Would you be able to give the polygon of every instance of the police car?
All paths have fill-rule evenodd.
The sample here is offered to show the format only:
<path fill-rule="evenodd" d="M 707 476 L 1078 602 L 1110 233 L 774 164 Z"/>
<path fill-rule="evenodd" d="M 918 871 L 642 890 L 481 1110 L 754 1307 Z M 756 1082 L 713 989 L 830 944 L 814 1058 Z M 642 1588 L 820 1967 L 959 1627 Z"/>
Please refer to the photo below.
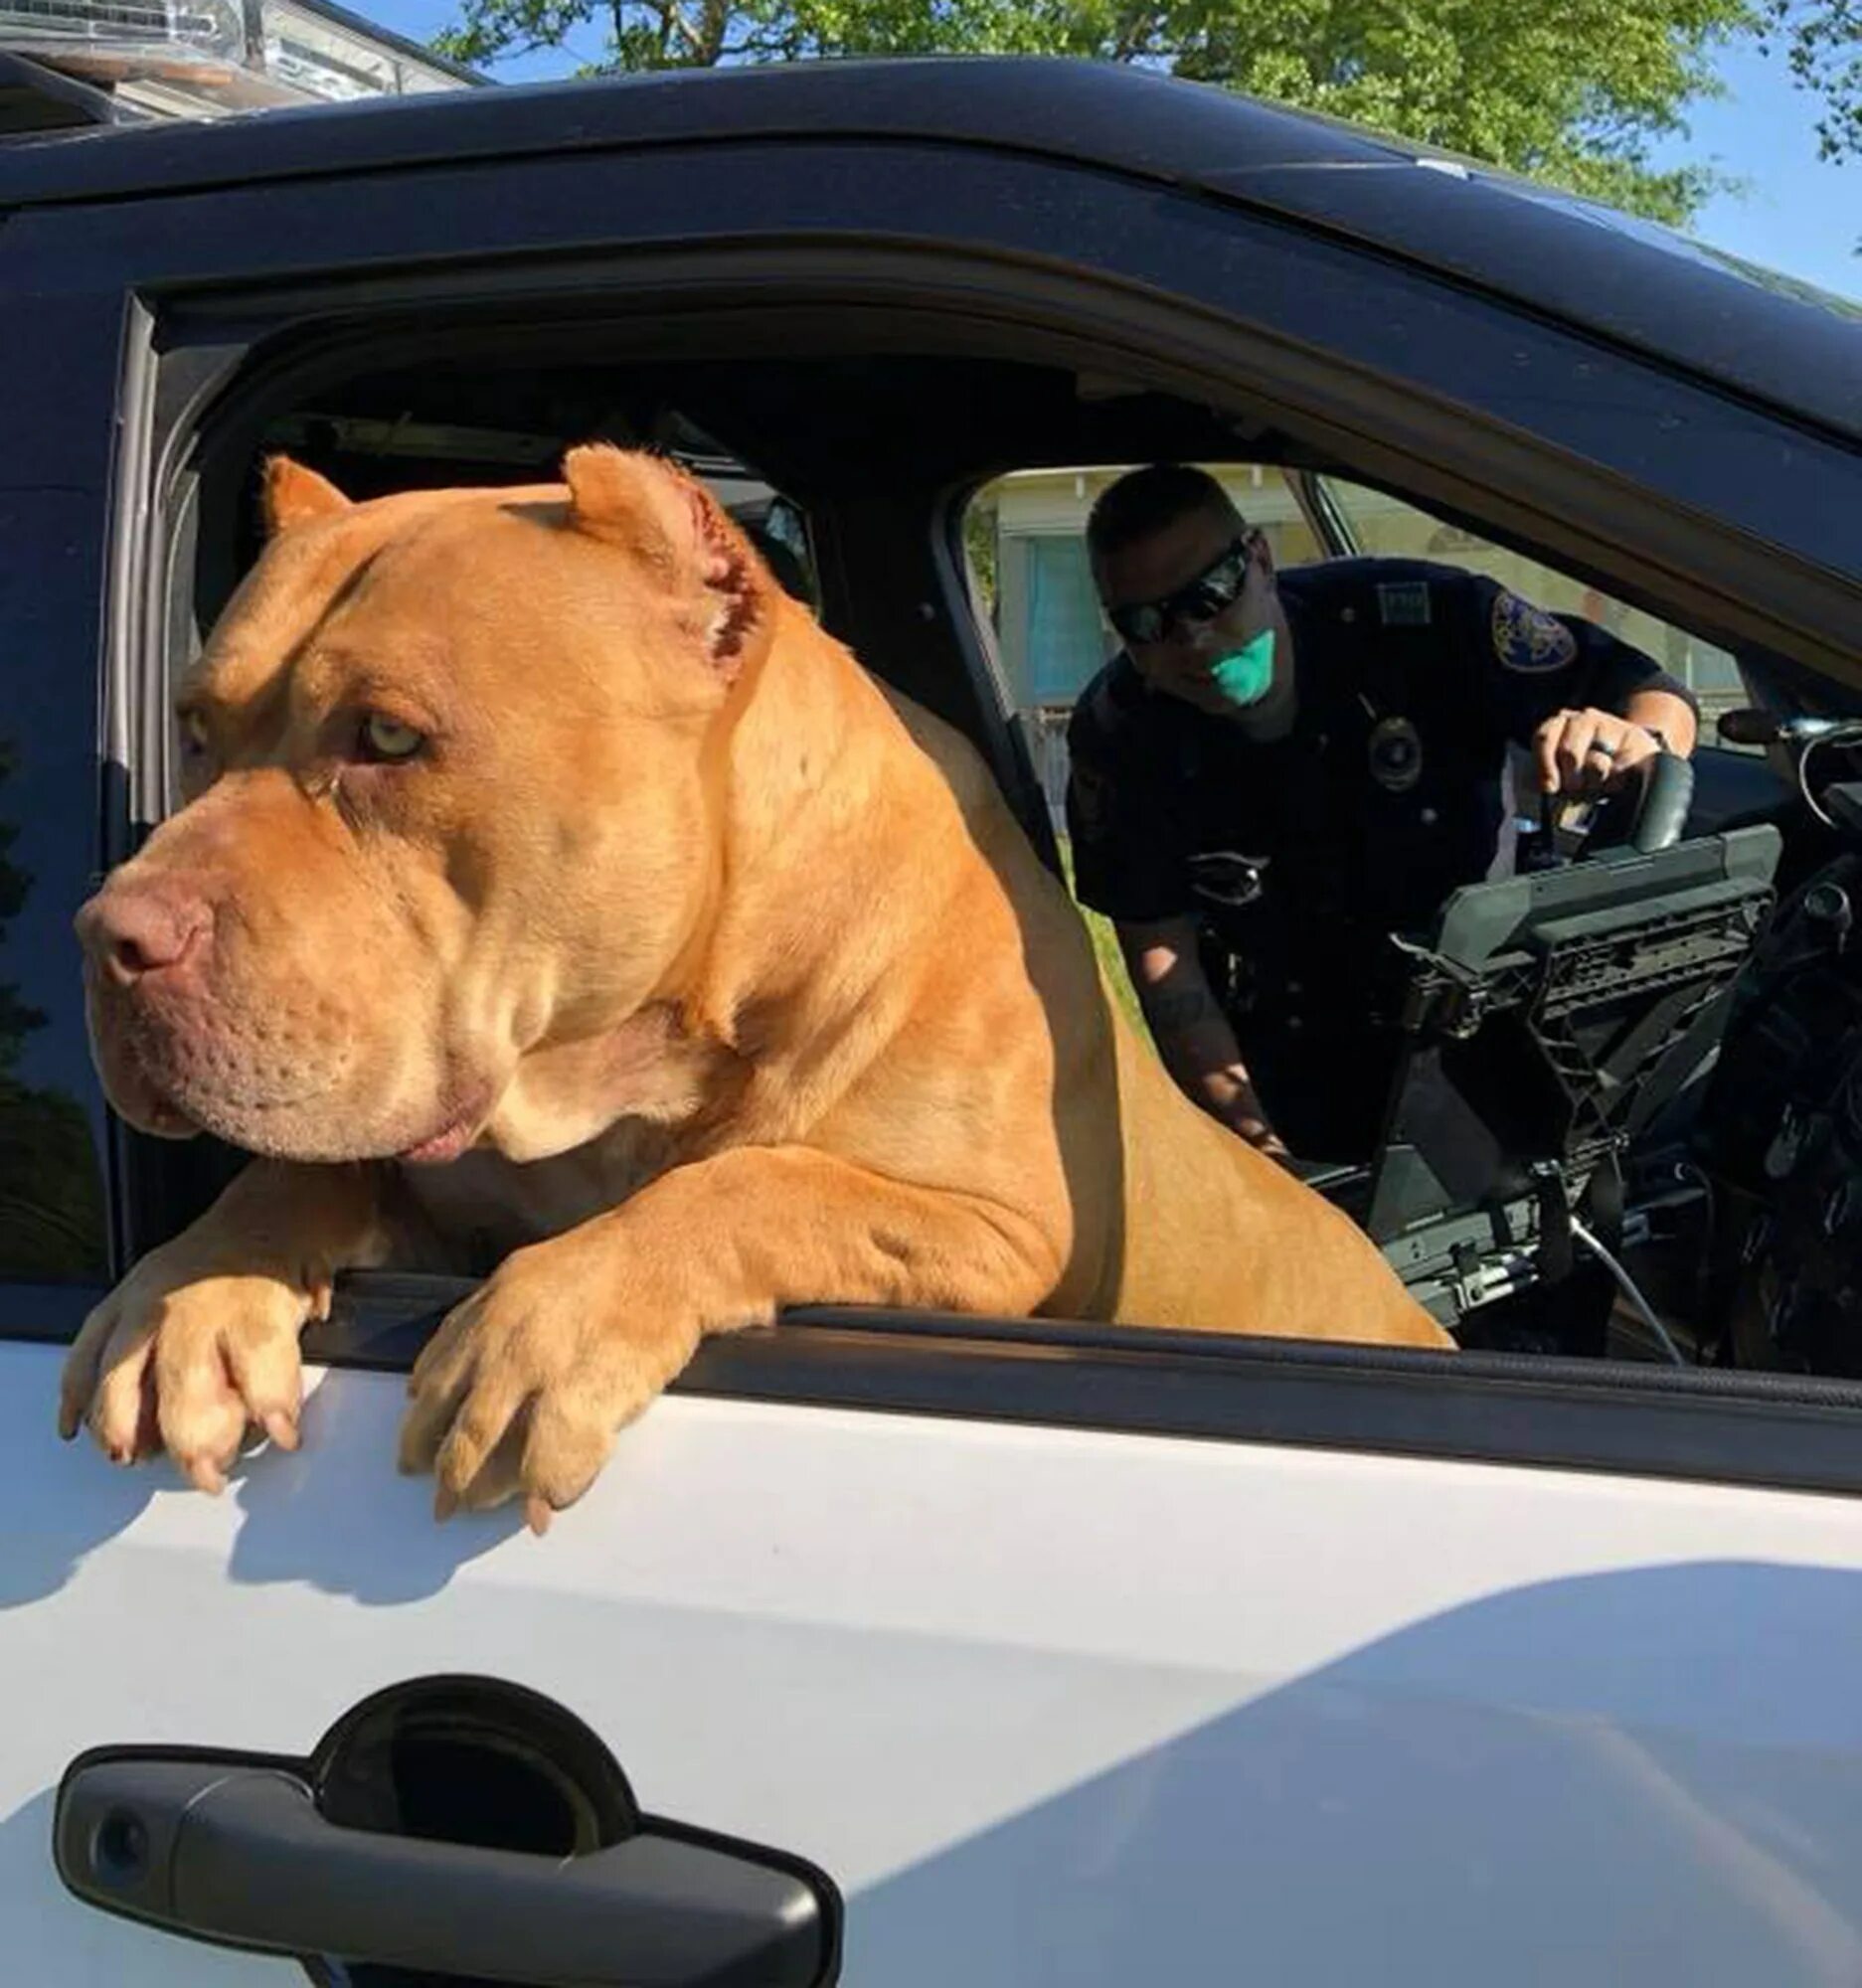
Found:
<path fill-rule="evenodd" d="M 355 1279 L 305 1344 L 316 1371 L 299 1454 L 254 1456 L 218 1501 L 55 1439 L 60 1351 L 115 1276 L 204 1205 L 232 1156 L 144 1143 L 108 1117 L 86 1057 L 71 913 L 174 799 L 166 688 L 254 553 L 254 464 L 284 445 L 352 490 L 522 477 L 592 433 L 650 440 L 730 484 L 857 654 L 978 742 L 1042 849 L 1059 858 L 1003 637 L 1039 560 L 1001 565 L 989 602 L 962 533 L 966 499 L 1002 475 L 1182 458 L 1277 479 L 1319 559 L 1363 551 L 1378 515 L 1520 562 L 1727 657 L 1759 731 L 1862 710 L 1862 327 L 1851 309 L 1592 207 L 1368 135 L 1151 75 L 1067 65 L 931 62 L 675 76 L 22 140 L 0 154 L 0 1892 L 10 1980 L 74 1983 L 1116 1983 L 1145 1980 L 1847 1983 L 1862 1977 L 1862 1392 L 1765 1296 L 1780 1225 L 1815 1220 L 1839 1317 L 1849 1203 L 1790 1196 L 1796 1157 L 1848 1137 L 1826 1082 L 1853 1046 L 1844 910 L 1823 899 L 1820 998 L 1760 1001 L 1720 1154 L 1671 1112 L 1732 1058 L 1716 1036 L 1631 1142 L 1532 1113 L 1494 1140 L 1507 1191 L 1416 1133 L 1359 1205 L 1457 1319 L 1506 1284 L 1555 1288 L 1601 1152 L 1622 1157 L 1614 1254 L 1677 1353 L 1402 1355 L 1013 1320 L 813 1311 L 707 1349 L 546 1542 L 495 1516 L 441 1527 L 391 1460 L 407 1366 L 458 1288 L 392 1274 Z M 1547 1056 L 1553 1008 L 1632 1000 L 1652 1042 L 1664 984 L 1728 998 L 1834 850 L 1844 750 L 1832 733 L 1819 765 L 1704 746 L 1687 817 L 1444 911 L 1415 946 L 1415 1046 L 1490 1133 L 1501 1106 L 1464 1060 L 1493 1028 Z M 1718 1325 L 1688 1276 L 1701 1263 L 1751 1302 Z M 1636 1176 L 1660 1115 L 1666 1178 Z"/>

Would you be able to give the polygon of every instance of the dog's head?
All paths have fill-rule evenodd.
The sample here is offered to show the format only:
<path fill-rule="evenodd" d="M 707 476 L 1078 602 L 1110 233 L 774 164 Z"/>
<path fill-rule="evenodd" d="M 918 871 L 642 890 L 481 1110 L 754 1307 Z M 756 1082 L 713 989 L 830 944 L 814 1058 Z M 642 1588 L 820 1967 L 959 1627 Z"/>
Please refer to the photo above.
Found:
<path fill-rule="evenodd" d="M 737 528 L 696 481 L 646 455 L 589 446 L 568 455 L 562 487 L 414 493 L 353 505 L 319 476 L 283 458 L 267 467 L 270 542 L 178 690 L 186 803 L 80 912 L 93 1050 L 112 1102 L 136 1126 L 178 1137 L 204 1127 L 249 1150 L 297 1159 L 451 1158 L 487 1130 L 523 1158 L 577 1145 L 603 1125 L 599 1042 L 669 988 L 719 897 L 724 733 L 768 653 L 779 612 L 773 582 Z"/>

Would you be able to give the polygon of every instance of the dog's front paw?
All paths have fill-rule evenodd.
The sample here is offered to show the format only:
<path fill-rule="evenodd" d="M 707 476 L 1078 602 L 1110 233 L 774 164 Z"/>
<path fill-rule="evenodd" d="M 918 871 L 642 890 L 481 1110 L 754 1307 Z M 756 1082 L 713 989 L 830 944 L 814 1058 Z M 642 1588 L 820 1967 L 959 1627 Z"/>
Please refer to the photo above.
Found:
<path fill-rule="evenodd" d="M 209 1265 L 182 1243 L 151 1252 L 85 1321 L 68 1356 L 61 1385 L 60 1433 L 69 1440 L 85 1425 L 111 1460 L 126 1464 L 165 1450 L 196 1487 L 218 1493 L 252 1426 L 261 1427 L 281 1448 L 296 1448 L 301 1398 L 299 1330 L 326 1297 L 294 1286 L 273 1275 Z"/>
<path fill-rule="evenodd" d="M 400 1460 L 404 1472 L 435 1472 L 435 1516 L 443 1520 L 457 1508 L 486 1509 L 522 1493 L 528 1523 L 537 1534 L 589 1488 L 607 1458 L 619 1429 L 653 1400 L 688 1358 L 696 1335 L 665 1329 L 664 1321 L 629 1320 L 610 1281 L 577 1274 L 562 1239 L 513 1253 L 483 1286 L 451 1312 L 417 1361 L 409 1382 L 411 1405 L 403 1425 Z"/>

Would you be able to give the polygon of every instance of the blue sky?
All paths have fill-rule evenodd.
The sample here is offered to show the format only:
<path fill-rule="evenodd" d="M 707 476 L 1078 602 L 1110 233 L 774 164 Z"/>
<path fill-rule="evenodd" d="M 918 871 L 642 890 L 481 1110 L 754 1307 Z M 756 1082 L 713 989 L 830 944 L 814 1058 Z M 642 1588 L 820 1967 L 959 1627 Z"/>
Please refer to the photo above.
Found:
<path fill-rule="evenodd" d="M 1743 197 L 1723 196 L 1711 201 L 1696 218 L 1693 232 L 1716 247 L 1851 297 L 1862 299 L 1862 259 L 1853 252 L 1862 237 L 1862 162 L 1830 167 L 1817 161 L 1813 100 L 1793 88 L 1780 57 L 1766 58 L 1748 46 L 1729 51 L 1719 68 L 1727 95 L 1698 105 L 1691 111 L 1689 139 L 1666 147 L 1659 163 L 1702 162 L 1748 184 Z"/>
<path fill-rule="evenodd" d="M 1746 46 L 1728 50 L 1719 68 L 1726 95 L 1696 105 L 1689 115 L 1690 134 L 1663 147 L 1658 164 L 1704 163 L 1745 184 L 1742 194 L 1717 196 L 1696 218 L 1695 233 L 1717 248 L 1862 301 L 1862 258 L 1853 253 L 1862 234 L 1862 162 L 1833 167 L 1817 161 L 1813 101 L 1792 87 L 1780 57 L 1765 58 Z M 350 5 L 402 34 L 424 41 L 457 15 L 455 0 L 349 0 Z M 498 69 L 503 81 L 542 80 L 574 66 L 560 56 L 544 56 Z M 576 57 L 591 61 L 599 55 L 600 32 L 591 26 L 574 43 Z"/>

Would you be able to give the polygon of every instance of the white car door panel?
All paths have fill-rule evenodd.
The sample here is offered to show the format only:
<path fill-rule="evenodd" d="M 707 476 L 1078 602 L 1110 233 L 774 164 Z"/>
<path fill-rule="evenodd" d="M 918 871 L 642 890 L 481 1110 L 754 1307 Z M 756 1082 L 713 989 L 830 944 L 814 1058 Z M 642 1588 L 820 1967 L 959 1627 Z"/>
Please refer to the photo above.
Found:
<path fill-rule="evenodd" d="M 4 1679 L 22 1716 L 6 1757 L 0 1893 L 13 1942 L 34 1982 L 254 1983 L 302 1978 L 294 1962 L 216 1951 L 97 1913 L 46 1882 L 53 1789 L 84 1748 L 134 1741 L 303 1753 L 354 1703 L 394 1681 L 461 1670 L 528 1685 L 578 1714 L 609 1744 L 645 1810 L 813 1859 L 846 1898 L 844 1980 L 885 1984 L 1181 1979 L 1850 1983 L 1862 1976 L 1862 1525 L 1846 1500 L 1652 1480 L 673 1396 L 627 1432 L 595 1490 L 538 1542 L 506 1515 L 432 1523 L 429 1485 L 395 1474 L 396 1378 L 320 1373 L 298 1456 L 254 1455 L 220 1501 L 179 1488 L 163 1466 L 125 1473 L 52 1434 L 53 1349 L 0 1346 L 0 1415 L 13 1520 L 0 1559 Z"/>

